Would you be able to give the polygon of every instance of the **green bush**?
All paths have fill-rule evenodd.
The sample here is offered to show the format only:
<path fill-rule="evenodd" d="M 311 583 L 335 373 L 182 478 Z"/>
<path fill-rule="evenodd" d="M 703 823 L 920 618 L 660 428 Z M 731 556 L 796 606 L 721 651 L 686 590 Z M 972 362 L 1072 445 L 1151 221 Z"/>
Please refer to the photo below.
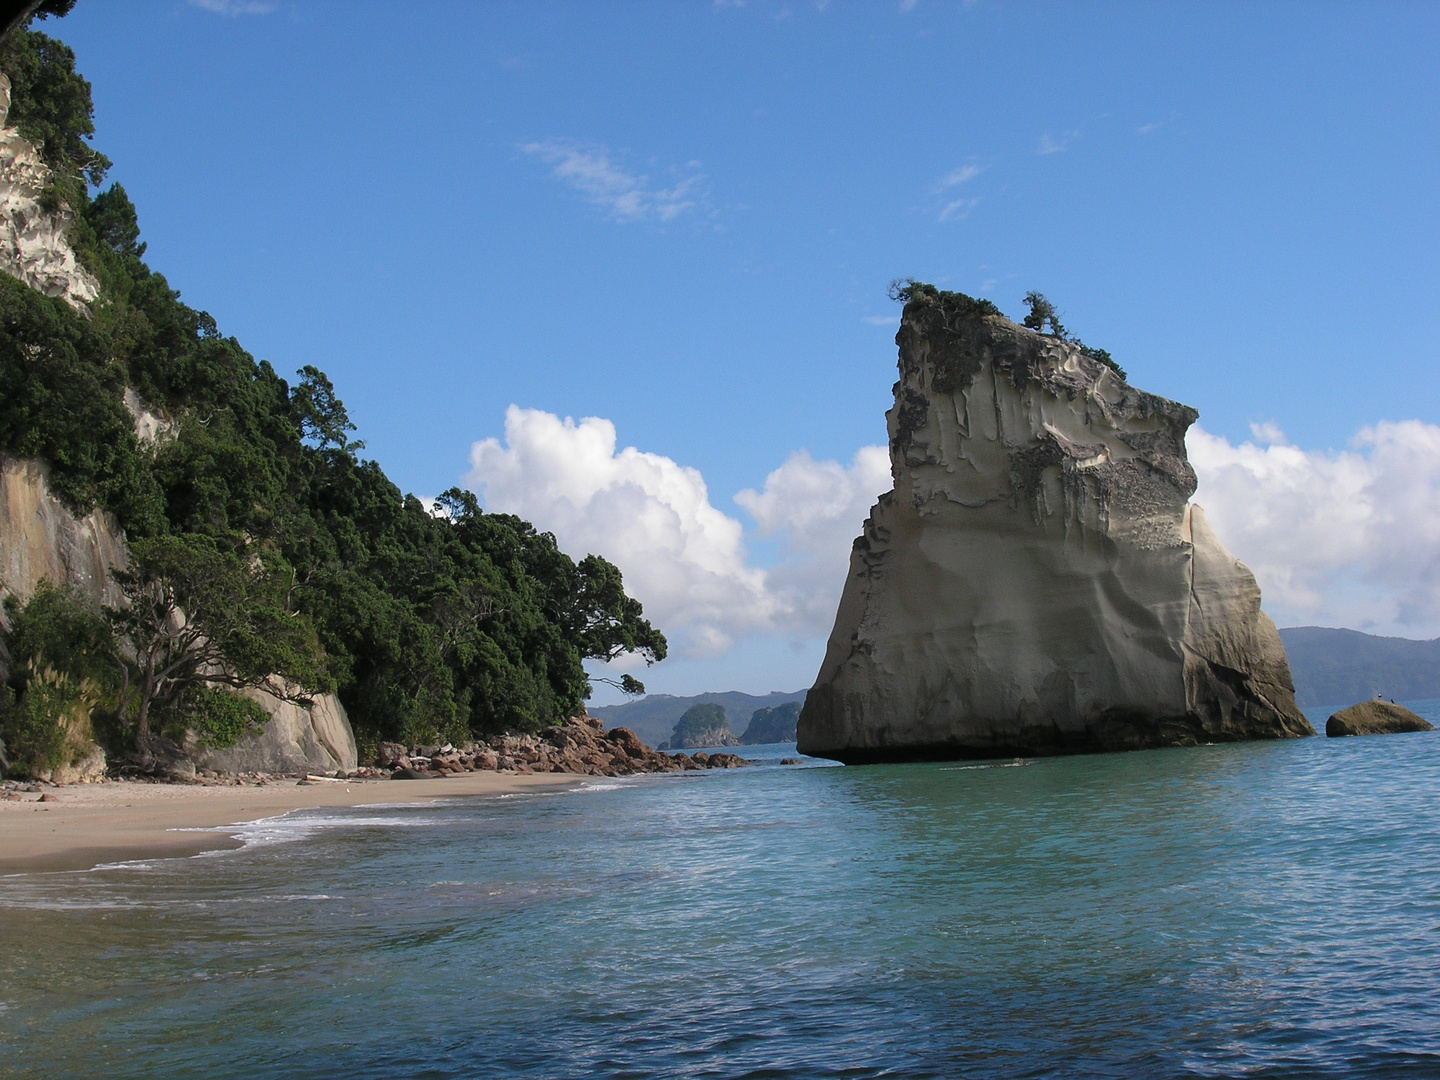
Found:
<path fill-rule="evenodd" d="M 257 702 L 233 692 L 213 687 L 203 687 L 192 691 L 185 701 L 180 723 L 194 732 L 203 746 L 220 749 L 232 746 L 248 735 L 258 731 L 269 718 L 269 713 Z"/>
<path fill-rule="evenodd" d="M 92 747 L 93 741 L 90 714 L 98 699 L 98 688 L 89 680 L 75 681 L 49 667 L 29 672 L 25 688 L 18 698 L 9 697 L 0 724 L 0 730 L 11 769 L 32 776 L 78 760 Z"/>

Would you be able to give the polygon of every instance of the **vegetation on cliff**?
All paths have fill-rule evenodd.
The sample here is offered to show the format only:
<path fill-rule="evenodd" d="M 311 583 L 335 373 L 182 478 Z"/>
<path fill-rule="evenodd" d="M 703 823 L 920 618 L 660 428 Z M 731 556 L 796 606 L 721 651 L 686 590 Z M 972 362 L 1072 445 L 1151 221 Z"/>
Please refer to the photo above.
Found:
<path fill-rule="evenodd" d="M 743 745 L 795 742 L 798 719 L 803 703 L 793 700 L 772 708 L 762 708 L 755 711 L 739 741 Z"/>
<path fill-rule="evenodd" d="M 135 558 L 126 590 L 187 611 L 211 612 L 209 631 L 222 644 L 230 685 L 250 685 L 265 669 L 310 691 L 336 690 L 349 711 L 363 755 L 381 742 L 463 741 L 471 734 L 537 730 L 576 713 L 591 689 L 581 662 L 635 652 L 653 662 L 666 656 L 666 638 L 646 621 L 613 565 L 594 554 L 575 563 L 551 536 L 514 516 L 484 513 L 471 493 L 452 488 L 430 509 L 391 482 L 376 462 L 364 459 L 342 402 L 324 373 L 306 366 L 293 384 L 251 355 L 146 265 L 136 210 L 119 183 L 92 193 L 110 163 L 87 143 L 93 128 L 89 84 L 75 71 L 72 51 L 42 34 L 22 27 L 0 47 L 0 67 L 12 80 L 12 122 L 39 141 L 61 198 L 77 215 L 69 236 L 79 259 L 99 279 L 102 293 L 91 318 L 0 274 L 0 452 L 47 461 L 53 490 L 78 514 L 98 507 L 113 513 L 127 532 Z M 215 658 L 183 664 L 150 690 L 153 717 L 143 692 L 147 648 L 174 649 L 155 618 L 145 627 L 136 605 L 104 624 L 113 677 L 95 682 L 100 703 L 131 740 L 154 719 L 172 736 L 216 711 L 205 690 Z M 32 658 L 11 633 L 10 716 L 37 684 L 32 671 L 66 672 L 80 662 L 50 640 Z M 128 385 L 149 408 L 173 423 L 173 436 L 142 446 L 122 397 Z"/>
<path fill-rule="evenodd" d="M 739 741 L 730 730 L 725 710 L 721 705 L 714 703 L 701 703 L 690 707 L 676 723 L 667 747 L 673 750 L 701 747 L 738 745 Z"/>
<path fill-rule="evenodd" d="M 990 300 L 974 298 L 962 293 L 941 290 L 932 285 L 911 279 L 895 279 L 888 288 L 891 300 L 906 304 L 908 310 L 924 322 L 927 336 L 942 349 L 938 358 L 942 392 L 951 392 L 949 376 L 957 365 L 965 366 L 967 360 L 974 362 L 978 358 L 950 356 L 945 347 L 960 337 L 958 322 L 1005 316 Z M 1090 347 L 1069 332 L 1059 320 L 1059 313 L 1052 302 L 1039 292 L 1031 291 L 1024 298 L 1028 311 L 1021 323 L 1029 329 L 1054 337 L 1075 347 L 1083 354 L 1109 367 L 1123 380 L 1127 374 L 1106 350 Z"/>

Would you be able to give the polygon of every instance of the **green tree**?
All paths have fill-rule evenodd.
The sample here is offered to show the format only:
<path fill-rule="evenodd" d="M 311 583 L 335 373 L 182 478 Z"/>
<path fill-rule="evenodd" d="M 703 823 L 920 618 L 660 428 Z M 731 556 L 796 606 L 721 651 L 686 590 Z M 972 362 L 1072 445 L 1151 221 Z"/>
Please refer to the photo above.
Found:
<path fill-rule="evenodd" d="M 1069 333 L 1060 322 L 1054 305 L 1040 293 L 1033 291 L 1026 293 L 1024 300 L 1029 310 L 1023 321 L 1023 325 L 1037 332 L 1043 332 L 1048 322 L 1050 335 L 1076 346 L 1083 354 L 1107 366 L 1122 379 L 1127 379 L 1126 372 L 1111 356 L 1107 350 L 1092 348 L 1086 345 L 1078 338 Z"/>
<path fill-rule="evenodd" d="M 0 44 L 0 66 L 11 82 L 11 99 L 7 123 L 19 128 L 21 135 L 36 146 L 43 161 L 54 171 L 62 195 L 74 205 L 85 193 L 84 183 L 99 186 L 112 163 L 87 143 L 94 132 L 91 85 L 75 71 L 75 55 L 68 46 L 37 31 L 17 29 Z"/>
<path fill-rule="evenodd" d="M 1037 332 L 1044 332 L 1047 322 L 1052 335 L 1064 340 L 1069 340 L 1068 333 L 1060 322 L 1056 308 L 1043 294 L 1031 290 L 1023 297 L 1029 311 L 1023 320 L 1023 325 Z"/>
<path fill-rule="evenodd" d="M 305 700 L 291 685 L 314 691 L 324 684 L 313 627 L 306 618 L 285 609 L 283 583 L 259 555 L 224 550 L 208 537 L 190 535 L 139 540 L 130 545 L 130 568 L 115 573 L 128 605 L 107 612 L 126 656 L 119 712 L 128 719 L 132 712 L 137 747 L 144 759 L 154 752 L 153 714 L 159 709 L 182 715 L 186 698 L 204 686 L 263 687 L 280 697 Z"/>

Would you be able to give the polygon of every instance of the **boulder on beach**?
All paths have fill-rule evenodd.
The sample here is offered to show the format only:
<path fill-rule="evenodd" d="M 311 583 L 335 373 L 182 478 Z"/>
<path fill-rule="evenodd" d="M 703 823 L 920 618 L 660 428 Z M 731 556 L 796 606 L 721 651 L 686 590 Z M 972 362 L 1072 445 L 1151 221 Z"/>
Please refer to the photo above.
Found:
<path fill-rule="evenodd" d="M 1104 353 L 1012 323 L 986 302 L 912 283 L 897 337 L 900 376 L 887 417 L 893 488 L 878 500 L 852 550 L 850 568 L 823 664 L 798 721 L 799 751 L 849 762 L 1070 753 L 1314 735 L 1296 704 L 1285 652 L 1252 573 L 1225 550 L 1190 497 L 1197 488 L 1184 437 L 1199 414 L 1190 407 L 1133 388 Z"/>
<path fill-rule="evenodd" d="M 1330 716 L 1326 725 L 1326 736 L 1333 737 L 1421 732 L 1435 730 L 1432 724 L 1405 707 L 1380 699 L 1371 699 L 1351 706 Z"/>

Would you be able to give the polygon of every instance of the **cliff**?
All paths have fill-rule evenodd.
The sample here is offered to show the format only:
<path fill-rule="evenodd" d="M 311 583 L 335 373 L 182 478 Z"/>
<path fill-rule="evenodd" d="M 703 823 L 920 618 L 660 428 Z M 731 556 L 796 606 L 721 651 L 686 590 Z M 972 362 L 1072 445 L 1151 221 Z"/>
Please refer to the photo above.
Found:
<path fill-rule="evenodd" d="M 787 743 L 795 741 L 797 721 L 801 708 L 801 702 L 792 701 L 773 708 L 763 708 L 755 711 L 739 740 L 741 745 Z"/>
<path fill-rule="evenodd" d="M 826 657 L 798 722 L 799 751 L 849 762 L 1082 752 L 1315 734 L 1296 706 L 1285 653 L 1251 572 L 1227 553 L 1189 498 L 1197 486 L 1183 442 L 1196 410 L 1130 387 L 1115 370 L 1068 342 L 1021 328 L 967 297 L 915 286 L 897 335 L 900 376 L 887 417 L 894 488 L 876 503 L 857 541 Z"/>
<path fill-rule="evenodd" d="M 72 586 L 100 605 L 117 606 L 125 601 L 110 572 L 126 565 L 126 538 L 113 513 L 98 509 L 78 517 L 52 492 L 46 463 L 0 453 L 0 596 L 13 595 L 28 601 L 40 580 Z M 10 80 L 0 73 L 0 270 L 87 316 L 100 294 L 97 279 L 78 262 L 67 235 L 75 219 L 70 207 L 53 201 L 52 174 L 33 146 L 12 127 L 4 126 L 10 103 Z M 290 771 L 354 769 L 357 745 L 344 707 L 334 695 L 317 695 L 308 709 L 257 690 L 247 693 L 272 716 L 259 733 L 221 751 L 191 744 L 189 748 L 202 767 L 235 771 Z M 174 420 L 146 406 L 134 390 L 126 388 L 122 402 L 132 416 L 139 445 L 149 449 L 174 439 L 178 428 Z M 81 764 L 60 766 L 51 775 L 58 782 L 95 775 L 104 769 L 104 755 L 97 752 Z M 10 661 L 0 641 L 0 682 L 8 676 Z M 6 623 L 0 607 L 0 627 Z"/>

